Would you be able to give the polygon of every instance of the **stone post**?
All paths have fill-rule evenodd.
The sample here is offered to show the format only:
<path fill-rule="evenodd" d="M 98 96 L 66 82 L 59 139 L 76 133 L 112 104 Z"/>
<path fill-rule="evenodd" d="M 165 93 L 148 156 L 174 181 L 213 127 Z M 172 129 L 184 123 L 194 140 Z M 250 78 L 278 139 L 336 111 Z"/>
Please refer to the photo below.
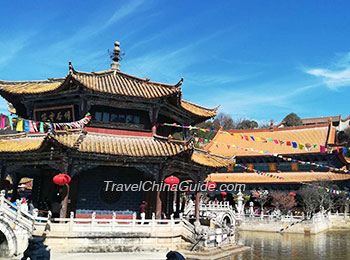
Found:
<path fill-rule="evenodd" d="M 113 212 L 112 217 L 112 232 L 114 230 L 116 222 L 116 214 L 117 213 Z"/>
<path fill-rule="evenodd" d="M 72 210 L 70 213 L 69 229 L 69 230 L 71 233 L 73 229 L 74 219 L 74 213 Z"/>
<path fill-rule="evenodd" d="M 1 190 L 0 195 L 0 212 L 3 211 L 5 200 L 5 190 Z"/>
<path fill-rule="evenodd" d="M 135 230 L 136 222 L 136 213 L 133 213 L 132 220 L 132 232 L 136 231 Z M 141 225 L 143 225 L 143 221 L 142 220 Z"/>
<path fill-rule="evenodd" d="M 154 230 L 155 224 L 156 224 L 155 215 L 156 214 L 152 213 L 152 217 L 151 228 L 151 232 L 155 231 Z"/>
<path fill-rule="evenodd" d="M 244 202 L 243 193 L 242 195 L 241 190 L 239 190 L 237 199 L 238 201 L 237 205 L 237 209 L 238 215 L 242 216 L 244 212 L 242 211 L 244 211 L 243 206 L 243 200 Z"/>

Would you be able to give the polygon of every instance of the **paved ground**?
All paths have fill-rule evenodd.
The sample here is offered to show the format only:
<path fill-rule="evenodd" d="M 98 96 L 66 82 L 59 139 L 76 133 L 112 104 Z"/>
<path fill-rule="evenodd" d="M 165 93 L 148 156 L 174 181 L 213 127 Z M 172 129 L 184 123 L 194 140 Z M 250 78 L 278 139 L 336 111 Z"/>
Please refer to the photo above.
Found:
<path fill-rule="evenodd" d="M 166 252 L 158 252 L 150 253 L 142 252 L 139 252 L 135 253 L 89 253 L 61 254 L 55 253 L 57 254 L 52 254 L 51 259 L 54 260 L 83 260 L 81 259 L 88 260 L 142 260 L 164 260 L 166 259 L 165 254 L 166 256 Z"/>
<path fill-rule="evenodd" d="M 68 254 L 61 253 L 57 253 L 51 254 L 51 260 L 166 260 L 166 256 L 167 252 L 156 252 L 152 253 L 148 252 L 137 252 L 133 253 L 128 253 L 66 253 Z M 21 256 L 16 257 L 10 259 L 12 260 L 20 260 Z M 0 256 L 0 260 L 10 260 L 7 258 L 1 258 Z"/>

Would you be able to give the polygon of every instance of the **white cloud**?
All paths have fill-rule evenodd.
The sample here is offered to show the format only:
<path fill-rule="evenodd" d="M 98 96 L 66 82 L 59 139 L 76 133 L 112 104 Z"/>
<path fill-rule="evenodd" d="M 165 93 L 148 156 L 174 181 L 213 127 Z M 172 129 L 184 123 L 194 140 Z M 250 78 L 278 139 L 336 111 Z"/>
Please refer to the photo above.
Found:
<path fill-rule="evenodd" d="M 316 68 L 308 69 L 305 71 L 306 73 L 314 76 L 320 78 L 325 85 L 329 88 L 335 90 L 339 88 L 340 87 L 345 87 L 350 86 L 350 53 L 348 53 L 342 57 L 335 63 L 331 66 L 333 68 Z"/>
<path fill-rule="evenodd" d="M 138 9 L 144 2 L 144 0 L 133 0 L 135 1 L 130 1 L 127 5 L 123 6 L 119 9 L 114 12 L 114 13 L 103 26 L 102 30 L 103 29 L 105 29 L 111 25 L 128 16 L 138 10 Z"/>
<path fill-rule="evenodd" d="M 18 33 L 18 36 L 9 38 L 7 39 L 1 39 L 0 37 L 0 68 L 5 66 L 9 61 L 17 56 L 19 52 L 25 48 L 30 42 L 30 40 L 34 35 L 34 33 L 28 32 L 26 33 Z"/>

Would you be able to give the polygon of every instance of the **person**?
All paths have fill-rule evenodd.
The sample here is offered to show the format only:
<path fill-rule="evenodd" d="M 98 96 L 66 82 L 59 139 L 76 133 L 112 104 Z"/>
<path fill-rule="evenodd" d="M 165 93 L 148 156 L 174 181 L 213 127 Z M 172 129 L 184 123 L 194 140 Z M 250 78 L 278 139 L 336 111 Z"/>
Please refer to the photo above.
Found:
<path fill-rule="evenodd" d="M 24 196 L 21 201 L 20 211 L 21 209 L 21 211 L 27 213 L 28 211 L 28 207 L 27 200 Z"/>
<path fill-rule="evenodd" d="M 23 258 L 22 256 L 21 260 L 27 260 L 28 258 L 32 260 L 38 259 L 45 260 L 50 260 L 50 249 L 45 245 L 43 243 L 45 239 L 46 238 L 30 238 L 29 241 L 28 246 L 24 253 Z"/>
<path fill-rule="evenodd" d="M 33 214 L 33 212 L 35 208 L 33 203 L 32 200 L 28 200 L 29 213 L 32 214 Z"/>
<path fill-rule="evenodd" d="M 148 204 L 146 201 L 142 201 L 142 205 L 141 203 L 139 210 L 140 214 L 141 221 L 142 220 L 141 224 L 143 224 L 144 219 L 145 221 L 146 212 Z"/>
<path fill-rule="evenodd" d="M 256 208 L 255 211 L 255 215 L 258 215 L 259 213 L 258 208 Z"/>
<path fill-rule="evenodd" d="M 167 256 L 166 260 L 185 260 L 184 256 L 178 252 L 176 251 L 171 251 L 167 253 L 166 258 Z"/>

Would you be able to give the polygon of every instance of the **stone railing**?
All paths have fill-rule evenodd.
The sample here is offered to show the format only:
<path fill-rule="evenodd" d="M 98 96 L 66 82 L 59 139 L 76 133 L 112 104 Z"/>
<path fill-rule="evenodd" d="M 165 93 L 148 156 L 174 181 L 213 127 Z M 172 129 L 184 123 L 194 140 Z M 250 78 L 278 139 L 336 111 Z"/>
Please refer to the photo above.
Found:
<path fill-rule="evenodd" d="M 159 233 L 169 234 L 169 232 L 180 232 L 184 225 L 181 219 L 174 219 L 172 215 L 170 219 L 156 219 L 154 213 L 151 219 L 137 219 L 134 213 L 131 219 L 118 219 L 115 213 L 113 213 L 110 219 L 105 218 L 101 219 L 96 217 L 96 213 L 92 213 L 90 218 L 75 218 L 72 211 L 69 218 L 51 218 L 51 213 L 49 212 L 49 217 L 36 217 L 35 222 L 36 232 L 43 232 L 48 225 L 50 228 L 50 233 L 64 233 L 67 235 L 79 232 L 121 232 L 128 233 L 133 232 L 154 233 L 158 232 Z"/>
<path fill-rule="evenodd" d="M 7 222 L 13 223 L 17 225 L 19 225 L 23 228 L 31 232 L 33 229 L 33 225 L 37 212 L 37 211 L 33 212 L 36 214 L 32 215 L 27 212 L 21 210 L 21 205 L 19 201 L 17 201 L 17 205 L 15 205 L 5 198 L 5 192 L 3 189 L 0 194 L 0 216 L 6 218 Z"/>

